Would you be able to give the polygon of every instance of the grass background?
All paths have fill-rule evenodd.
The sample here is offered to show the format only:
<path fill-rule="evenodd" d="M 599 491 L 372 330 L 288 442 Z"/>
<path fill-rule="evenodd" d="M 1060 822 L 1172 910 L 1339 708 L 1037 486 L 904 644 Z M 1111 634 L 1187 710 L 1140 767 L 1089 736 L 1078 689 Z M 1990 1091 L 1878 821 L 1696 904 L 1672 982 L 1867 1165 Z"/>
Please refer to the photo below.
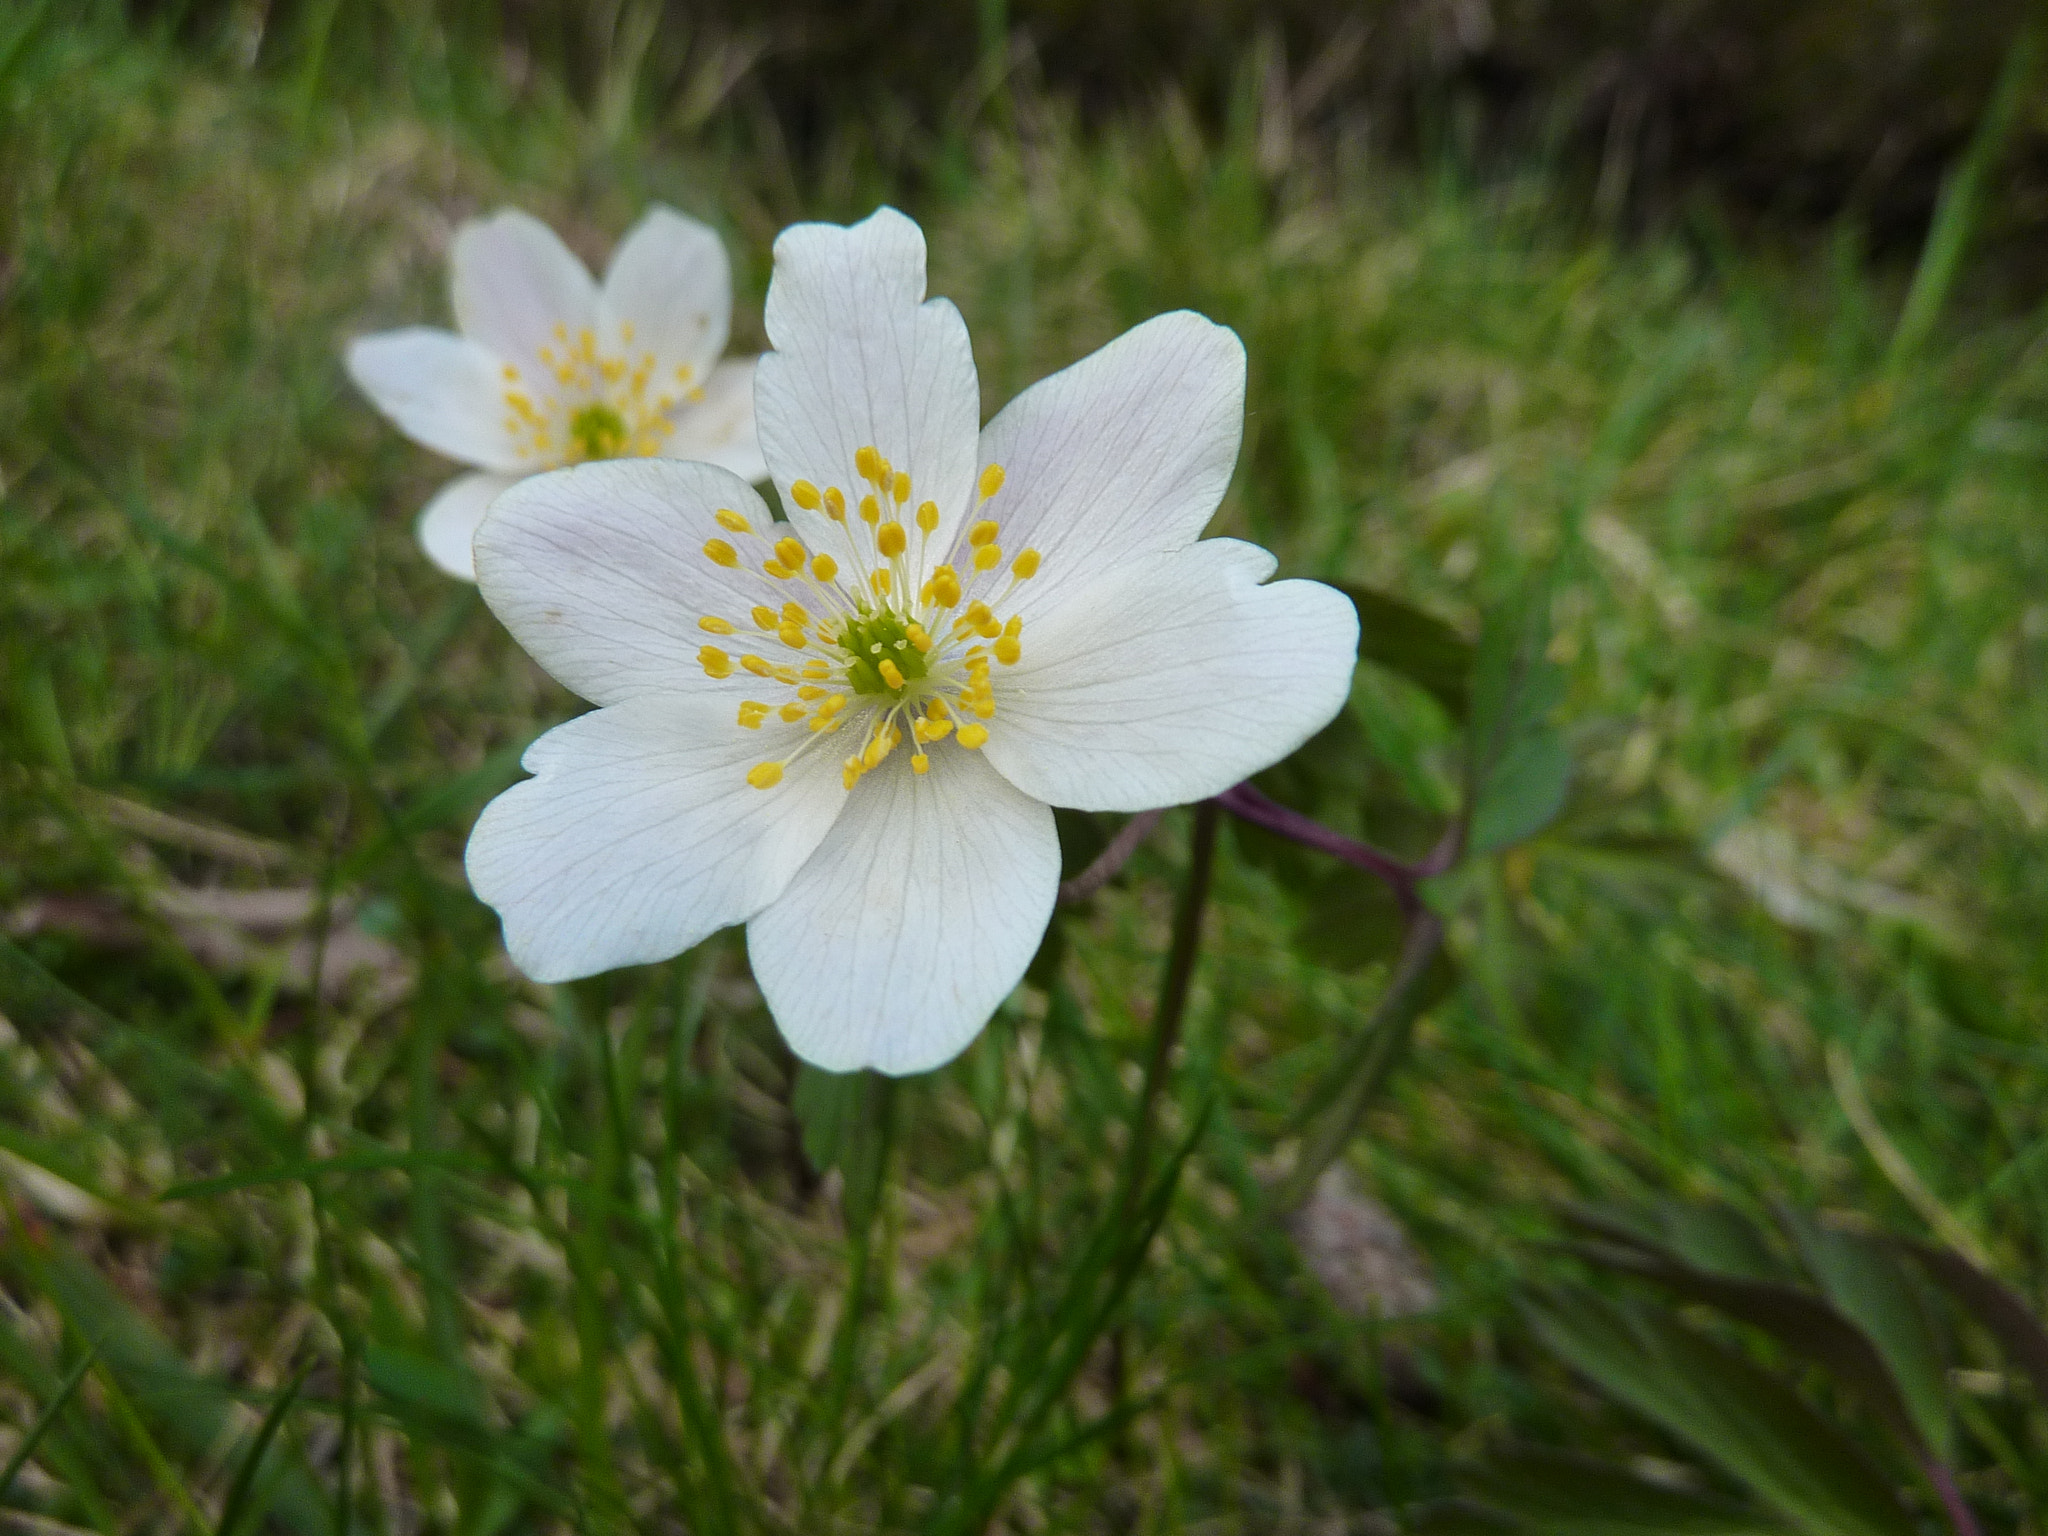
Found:
<path fill-rule="evenodd" d="M 1297 115 L 1289 74 L 1248 67 L 1212 113 L 1180 97 L 1093 115 L 1027 83 L 892 139 L 888 114 L 778 139 L 773 114 L 726 112 L 717 49 L 654 91 L 621 33 L 579 77 L 419 11 L 333 43 L 246 46 L 258 6 L 202 18 L 0 10 L 0 1180 L 0 1406 L 22 1432 L 96 1340 L 100 1354 L 9 1497 L 51 1528 L 355 1530 L 1376 1530 L 1509 1435 L 1671 1462 L 1675 1446 L 1588 1395 L 1527 1340 L 1511 1301 L 1556 1262 L 1539 1245 L 1564 1197 L 1782 1199 L 1909 1231 L 1953 1221 L 2037 1300 L 2044 1272 L 2048 586 L 2044 318 L 1967 266 L 1953 318 L 1903 355 L 1892 344 L 1911 265 L 1869 258 L 1859 224 L 1738 234 L 1711 209 L 1624 236 L 1569 160 L 1475 161 L 1450 136 L 1397 163 Z M 931 236 L 933 289 L 958 301 L 975 337 L 987 407 L 1156 311 L 1187 304 L 1239 329 L 1253 360 L 1245 454 L 1215 529 L 1270 544 L 1288 572 L 1377 584 L 1466 628 L 1535 565 L 1552 566 L 1577 789 L 1557 829 L 1483 869 L 1450 926 L 1462 976 L 1353 1152 L 1352 1167 L 1431 1259 L 1441 1304 L 1423 1318 L 1364 1322 L 1338 1308 L 1262 1205 L 1289 1106 L 1378 994 L 1383 973 L 1315 964 L 1298 942 L 1302 902 L 1227 832 L 1210 938 L 1161 1121 L 1164 1149 L 1187 1151 L 1148 1257 L 1134 1246 L 1117 1182 L 1187 827 L 1173 820 L 957 1064 L 862 1104 L 858 1133 L 804 1137 L 798 1081 L 728 935 L 667 966 L 550 992 L 513 975 L 459 870 L 466 828 L 536 732 L 578 708 L 415 551 L 410 517 L 449 470 L 389 431 L 345 385 L 337 354 L 356 332 L 444 317 L 444 245 L 456 220 L 512 201 L 550 219 L 593 261 L 653 197 L 724 229 L 739 267 L 738 346 L 756 349 L 769 242 L 783 223 L 902 201 Z M 1451 807 L 1451 725 L 1417 689 L 1367 667 L 1356 695 L 1362 830 L 1398 845 Z M 2035 1529 L 2048 1498 L 2039 1416 L 1969 1484 L 1997 1529 Z M 1885 1175 L 1848 1122 L 1836 1045 L 1918 1184 Z M 263 1475 L 236 1492 L 250 1439 L 295 1386 Z"/>

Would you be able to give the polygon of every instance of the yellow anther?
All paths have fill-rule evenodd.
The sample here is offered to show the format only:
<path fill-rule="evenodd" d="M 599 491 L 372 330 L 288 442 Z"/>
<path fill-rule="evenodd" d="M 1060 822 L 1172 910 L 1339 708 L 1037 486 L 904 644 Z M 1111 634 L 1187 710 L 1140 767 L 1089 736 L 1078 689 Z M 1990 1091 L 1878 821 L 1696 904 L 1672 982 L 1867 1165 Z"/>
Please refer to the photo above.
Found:
<path fill-rule="evenodd" d="M 892 574 L 887 568 L 879 568 L 870 574 L 870 583 L 878 595 L 886 597 L 890 592 L 892 585 Z"/>
<path fill-rule="evenodd" d="M 1021 630 L 1023 626 L 1023 621 L 1021 615 L 1013 615 L 1003 626 L 1004 635 L 1014 638 L 1021 636 Z"/>
<path fill-rule="evenodd" d="M 905 681 L 901 672 L 893 660 L 884 657 L 879 663 L 877 669 L 886 685 L 893 690 L 901 690 L 904 686 Z"/>
<path fill-rule="evenodd" d="M 508 381 L 516 381 L 519 376 L 519 370 L 515 365 L 508 363 L 503 365 L 503 376 Z"/>
<path fill-rule="evenodd" d="M 1021 656 L 1021 645 L 1019 639 L 1006 634 L 995 642 L 994 651 L 997 661 L 1006 666 L 1015 664 Z"/>
<path fill-rule="evenodd" d="M 890 492 L 893 499 L 899 506 L 908 502 L 911 492 L 911 478 L 906 472 L 895 472 L 891 481 Z"/>
<path fill-rule="evenodd" d="M 944 739 L 954 728 L 953 721 L 941 719 L 922 722 L 924 726 L 924 739 L 929 742 L 935 742 Z"/>
<path fill-rule="evenodd" d="M 806 684 L 798 688 L 798 697 L 807 700 L 814 700 L 827 696 L 827 690 L 816 685 Z"/>
<path fill-rule="evenodd" d="M 791 486 L 791 498 L 798 506 L 807 510 L 819 510 L 822 505 L 822 499 L 816 487 L 809 481 L 800 479 L 793 482 Z"/>
<path fill-rule="evenodd" d="M 736 567 L 738 563 L 738 554 L 729 543 L 718 539 L 711 539 L 703 547 L 703 552 L 713 563 L 726 568 Z"/>
<path fill-rule="evenodd" d="M 724 636 L 734 634 L 734 628 L 732 623 L 722 618 L 714 616 L 705 616 L 698 619 L 700 629 L 708 633 Z"/>
<path fill-rule="evenodd" d="M 792 579 L 800 568 L 791 568 L 778 561 L 771 560 L 763 563 L 762 569 L 764 573 L 777 580 L 787 580 Z"/>
<path fill-rule="evenodd" d="M 879 503 L 874 495 L 868 494 L 863 496 L 859 504 L 859 510 L 861 518 L 870 525 L 877 523 L 880 515 Z"/>
<path fill-rule="evenodd" d="M 920 775 L 925 774 L 929 768 L 929 756 L 921 751 L 911 757 L 910 762 L 913 772 Z"/>
<path fill-rule="evenodd" d="M 733 532 L 742 533 L 750 531 L 750 521 L 743 515 L 731 509 L 719 509 L 714 513 L 714 517 L 721 527 Z"/>
<path fill-rule="evenodd" d="M 763 658 L 750 654 L 740 657 L 740 666 L 750 674 L 761 677 L 772 677 L 775 669 Z"/>
<path fill-rule="evenodd" d="M 850 757 L 845 760 L 842 771 L 842 784 L 844 789 L 850 791 L 861 776 L 862 768 L 859 759 L 855 757 Z"/>
<path fill-rule="evenodd" d="M 979 494 L 984 500 L 993 497 L 1002 487 L 1006 478 L 1004 469 L 999 464 L 989 464 L 981 473 L 978 483 Z"/>
<path fill-rule="evenodd" d="M 779 637 L 786 646 L 800 650 L 806 648 L 808 641 L 804 629 L 799 625 L 792 623 L 784 623 L 777 631 Z"/>
<path fill-rule="evenodd" d="M 949 712 L 944 700 L 935 696 L 928 700 L 926 708 L 927 719 L 942 720 L 946 718 Z"/>
<path fill-rule="evenodd" d="M 939 522 L 939 510 L 935 502 L 928 500 L 920 504 L 916 512 L 916 521 L 921 530 L 928 535 L 936 530 Z"/>
<path fill-rule="evenodd" d="M 990 544 L 995 540 L 999 532 L 999 525 L 996 521 L 983 519 L 973 524 L 969 533 L 969 544 L 977 549 Z"/>
<path fill-rule="evenodd" d="M 999 545 L 988 544 L 976 549 L 973 562 L 975 570 L 979 572 L 991 570 L 1001 563 L 1003 553 Z"/>
<path fill-rule="evenodd" d="M 799 603 L 792 601 L 784 604 L 780 615 L 782 622 L 802 625 L 809 623 L 809 615 L 806 609 Z"/>
<path fill-rule="evenodd" d="M 1027 548 L 1018 555 L 1012 565 L 1012 576 L 1019 580 L 1029 579 L 1037 573 L 1041 560 L 1041 554 L 1035 549 Z"/>
<path fill-rule="evenodd" d="M 914 647 L 922 654 L 930 651 L 933 641 L 922 625 L 912 621 L 906 627 L 906 636 Z"/>
<path fill-rule="evenodd" d="M 894 558 L 903 554 L 907 547 L 907 534 L 902 524 L 892 521 L 881 525 L 877 532 L 877 547 L 884 558 Z"/>
<path fill-rule="evenodd" d="M 836 576 L 838 567 L 831 555 L 820 553 L 811 559 L 811 568 L 814 578 L 821 582 L 831 582 Z"/>
<path fill-rule="evenodd" d="M 996 712 L 996 704 L 992 697 L 984 693 L 976 696 L 971 703 L 971 711 L 978 719 L 985 720 L 992 718 Z M 963 727 L 963 733 L 970 728 Z"/>
<path fill-rule="evenodd" d="M 781 622 L 779 617 L 773 609 L 764 605 L 755 605 L 751 611 L 751 617 L 756 625 L 764 631 L 772 631 L 778 628 Z"/>
<path fill-rule="evenodd" d="M 781 764 L 774 762 L 764 762 L 750 769 L 746 775 L 748 784 L 757 789 L 764 790 L 773 787 L 779 783 L 784 775 Z"/>
<path fill-rule="evenodd" d="M 878 734 L 869 741 L 861 756 L 862 767 L 869 770 L 877 767 L 887 754 L 889 747 L 885 738 Z"/>
<path fill-rule="evenodd" d="M 792 702 L 782 706 L 777 712 L 779 716 L 783 721 L 792 723 L 803 718 L 808 711 L 802 703 Z"/>
<path fill-rule="evenodd" d="M 824 494 L 826 515 L 833 520 L 843 522 L 846 514 L 846 504 L 844 494 L 836 487 L 828 487 Z"/>
<path fill-rule="evenodd" d="M 733 669 L 732 657 L 719 648 L 707 645 L 699 650 L 698 657 L 701 665 L 708 676 L 715 679 L 722 679 L 730 676 Z"/>
<path fill-rule="evenodd" d="M 877 450 L 871 446 L 863 446 L 856 451 L 855 466 L 858 474 L 864 479 L 872 481 L 879 478 L 883 461 Z"/>
<path fill-rule="evenodd" d="M 957 739 L 961 746 L 970 749 L 978 749 L 984 745 L 990 737 L 986 727 L 978 724 L 971 724 L 960 728 Z"/>
<path fill-rule="evenodd" d="M 992 611 L 985 601 L 977 600 L 969 604 L 963 615 L 963 622 L 978 627 L 991 621 L 993 617 Z"/>
<path fill-rule="evenodd" d="M 777 540 L 774 546 L 775 555 L 782 565 L 793 570 L 802 568 L 806 561 L 806 551 L 801 541 L 793 537 L 786 536 Z"/>
<path fill-rule="evenodd" d="M 832 666 L 822 659 L 812 659 L 804 664 L 800 676 L 817 681 L 832 676 Z"/>

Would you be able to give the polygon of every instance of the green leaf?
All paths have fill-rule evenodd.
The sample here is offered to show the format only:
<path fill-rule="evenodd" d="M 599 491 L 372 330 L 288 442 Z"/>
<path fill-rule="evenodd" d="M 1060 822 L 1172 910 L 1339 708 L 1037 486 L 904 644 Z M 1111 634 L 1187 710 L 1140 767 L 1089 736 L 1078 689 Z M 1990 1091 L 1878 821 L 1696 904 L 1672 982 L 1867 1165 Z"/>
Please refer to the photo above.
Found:
<path fill-rule="evenodd" d="M 2023 1300 L 1996 1278 L 1950 1250 L 1903 1239 L 1893 1239 L 1894 1247 L 1911 1255 L 1937 1284 L 1941 1285 L 1969 1316 L 1990 1332 L 2012 1361 L 2027 1373 L 2034 1386 L 2037 1400 L 2048 1404 L 2048 1331 Z"/>
<path fill-rule="evenodd" d="M 1473 664 L 1466 792 L 1470 819 L 1467 847 L 1475 855 L 1499 850 L 1541 831 L 1563 808 L 1569 784 L 1570 758 L 1550 719 L 1563 696 L 1563 676 L 1545 655 L 1549 641 L 1548 585 L 1540 582 L 1488 615 Z"/>
<path fill-rule="evenodd" d="M 1788 1210 L 1780 1216 L 1815 1278 L 1838 1312 L 1855 1324 L 1881 1355 L 1922 1442 L 1936 1455 L 1947 1458 L 1953 1431 L 1947 1345 L 1922 1285 L 1889 1244 L 1880 1239 L 1824 1228 L 1803 1213 Z"/>
<path fill-rule="evenodd" d="M 0 1501 L 4 1501 L 18 1476 L 74 1394 L 99 1356 L 99 1346 L 95 1343 L 89 1346 L 72 1368 L 16 1448 L 4 1468 L 0 1468 Z"/>
<path fill-rule="evenodd" d="M 309 1361 L 295 1375 L 283 1392 L 279 1393 L 258 1428 L 224 1498 L 215 1536 L 233 1536 L 256 1489 L 256 1476 L 273 1440 L 299 1395 L 312 1366 Z M 260 1517 L 262 1509 L 260 1502 L 254 1508 L 255 1517 Z"/>
<path fill-rule="evenodd" d="M 1307 914 L 1295 931 L 1294 946 L 1303 957 L 1332 969 L 1356 971 L 1399 954 L 1405 929 L 1404 916 L 1387 882 L 1365 871 L 1345 865 L 1320 877 L 1303 899 Z"/>
<path fill-rule="evenodd" d="M 1762 1511 L 1644 1479 L 1627 1470 L 1572 1453 L 1534 1447 L 1514 1447 L 1496 1453 L 1468 1480 L 1473 1491 L 1544 1536 L 1784 1536 L 1787 1527 Z"/>
<path fill-rule="evenodd" d="M 1889 1479 L 1862 1451 L 1786 1386 L 1738 1354 L 1670 1317 L 1638 1304 L 1616 1304 L 1585 1290 L 1571 1290 L 1526 1305 L 1537 1334 L 1549 1349 L 1616 1398 L 1714 1461 L 1781 1514 L 1809 1531 L 1839 1536 L 1913 1536 L 1915 1524 L 1889 1489 Z"/>
<path fill-rule="evenodd" d="M 1360 585 L 1338 583 L 1356 607 L 1359 621 L 1359 658 L 1390 670 L 1429 692 L 1456 721 L 1465 721 L 1469 706 L 1474 647 L 1448 623 L 1385 592 Z"/>

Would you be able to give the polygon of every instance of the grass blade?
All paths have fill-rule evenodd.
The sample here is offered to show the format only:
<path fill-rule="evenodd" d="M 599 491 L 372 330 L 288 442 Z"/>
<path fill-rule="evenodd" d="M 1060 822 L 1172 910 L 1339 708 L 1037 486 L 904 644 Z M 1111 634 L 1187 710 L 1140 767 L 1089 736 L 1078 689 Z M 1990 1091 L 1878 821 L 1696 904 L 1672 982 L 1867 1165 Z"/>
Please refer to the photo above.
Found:
<path fill-rule="evenodd" d="M 30 1459 L 43 1438 L 72 1397 L 99 1356 L 99 1345 L 95 1342 L 90 1344 L 31 1427 L 4 1468 L 0 1468 L 0 1501 L 4 1501 L 20 1472 Z"/>

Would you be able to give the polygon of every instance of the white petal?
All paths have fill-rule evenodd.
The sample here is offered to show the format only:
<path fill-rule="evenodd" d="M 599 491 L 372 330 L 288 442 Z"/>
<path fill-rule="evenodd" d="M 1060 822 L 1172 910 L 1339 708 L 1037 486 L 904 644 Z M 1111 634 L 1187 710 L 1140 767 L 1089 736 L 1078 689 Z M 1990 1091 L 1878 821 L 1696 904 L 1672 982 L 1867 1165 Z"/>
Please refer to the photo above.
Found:
<path fill-rule="evenodd" d="M 765 792 L 746 783 L 747 767 L 793 744 L 794 733 L 745 732 L 710 699 L 649 697 L 591 712 L 545 733 L 526 752 L 523 765 L 537 777 L 510 788 L 484 809 L 467 843 L 466 866 L 473 890 L 502 916 L 507 949 L 518 968 L 537 981 L 561 981 L 674 956 L 721 927 L 744 921 L 774 899 L 815 849 L 847 799 L 832 755 L 812 752 L 790 766 L 782 782 Z"/>
<path fill-rule="evenodd" d="M 766 327 L 775 350 L 760 360 L 756 390 L 761 446 L 785 505 L 813 548 L 836 548 L 838 536 L 824 517 L 795 509 L 789 487 L 797 479 L 841 487 L 856 504 L 865 488 L 855 480 L 855 453 L 870 445 L 912 479 L 912 508 L 930 498 L 945 519 L 933 542 L 943 547 L 966 509 L 975 475 L 980 392 L 966 326 L 947 300 L 925 300 L 925 241 L 916 223 L 886 206 L 857 225 L 797 224 L 783 231 L 774 245 L 774 270 L 766 300 Z"/>
<path fill-rule="evenodd" d="M 726 347 L 732 304 L 730 267 L 726 249 L 713 229 L 670 208 L 652 206 L 617 247 L 606 273 L 599 302 L 608 338 L 621 336 L 621 326 L 631 326 L 628 356 L 653 353 L 658 390 L 673 386 L 678 367 L 690 369 L 689 385 L 702 385 Z"/>
<path fill-rule="evenodd" d="M 458 231 L 451 248 L 453 307 L 461 331 L 524 368 L 537 368 L 540 349 L 561 347 L 555 327 L 565 327 L 570 337 L 596 322 L 597 287 L 585 266 L 546 224 L 518 210 L 506 209 L 488 218 L 466 222 Z"/>
<path fill-rule="evenodd" d="M 1271 555 L 1238 541 L 1216 538 L 1171 555 L 1152 555 L 1087 589 L 1062 591 L 1060 607 L 1023 628 L 1021 661 L 995 672 L 997 711 L 983 755 L 1023 792 L 1062 806 L 1088 810 L 1138 810 L 1193 801 L 1212 795 L 1283 758 L 1333 718 L 1344 705 L 1355 665 L 1358 630 L 1355 609 L 1343 594 L 1316 581 L 1294 580 L 1258 585 L 1274 569 Z"/>
<path fill-rule="evenodd" d="M 754 388 L 755 358 L 723 361 L 713 370 L 704 385 L 702 398 L 677 409 L 673 416 L 675 431 L 663 446 L 664 457 L 713 463 L 755 484 L 768 478 L 756 431 Z"/>
<path fill-rule="evenodd" d="M 431 499 L 420 515 L 415 529 L 423 549 L 433 563 L 446 574 L 466 581 L 475 581 L 472 540 L 494 498 L 516 481 L 516 477 L 476 472 L 452 480 Z"/>
<path fill-rule="evenodd" d="M 346 367 L 353 381 L 397 427 L 415 442 L 459 461 L 504 471 L 518 467 L 518 459 L 504 424 L 502 360 L 484 346 L 440 329 L 410 327 L 356 339 L 346 351 Z"/>
<path fill-rule="evenodd" d="M 999 522 L 1003 549 L 1037 548 L 1044 573 L 1019 591 L 1015 608 L 1028 616 L 1047 607 L 1054 585 L 1087 580 L 1134 558 L 1185 548 L 1199 536 L 1228 487 L 1240 445 L 1244 410 L 1245 354 L 1235 333 L 1188 310 L 1155 317 L 1022 393 L 992 420 L 980 438 L 981 461 L 1003 466 L 1006 482 L 985 513 Z"/>
<path fill-rule="evenodd" d="M 778 607 L 797 593 L 759 573 L 766 548 L 717 525 L 712 516 L 720 507 L 737 511 L 760 530 L 773 528 L 762 499 L 746 482 L 713 465 L 650 459 L 602 461 L 527 478 L 499 496 L 474 540 L 477 578 L 486 601 L 524 649 L 564 686 L 595 703 L 608 704 L 646 694 L 708 691 L 731 702 L 746 691 L 746 674 L 714 686 L 696 659 L 707 643 L 736 654 L 754 629 L 747 615 L 758 603 Z M 702 551 L 713 537 L 735 546 L 744 560 L 739 569 L 719 568 Z M 727 640 L 704 632 L 697 623 L 705 615 L 727 619 L 741 632 Z"/>
<path fill-rule="evenodd" d="M 1060 850 L 1050 809 L 1011 787 L 974 753 L 947 743 L 935 749 L 930 773 L 914 776 L 902 753 L 859 782 L 830 833 L 778 898 L 748 924 L 748 950 L 756 979 L 790 1047 L 804 1060 L 833 1072 L 869 1067 L 895 1076 L 929 1070 L 959 1054 L 1020 979 L 1040 943 L 1057 895 Z"/>

